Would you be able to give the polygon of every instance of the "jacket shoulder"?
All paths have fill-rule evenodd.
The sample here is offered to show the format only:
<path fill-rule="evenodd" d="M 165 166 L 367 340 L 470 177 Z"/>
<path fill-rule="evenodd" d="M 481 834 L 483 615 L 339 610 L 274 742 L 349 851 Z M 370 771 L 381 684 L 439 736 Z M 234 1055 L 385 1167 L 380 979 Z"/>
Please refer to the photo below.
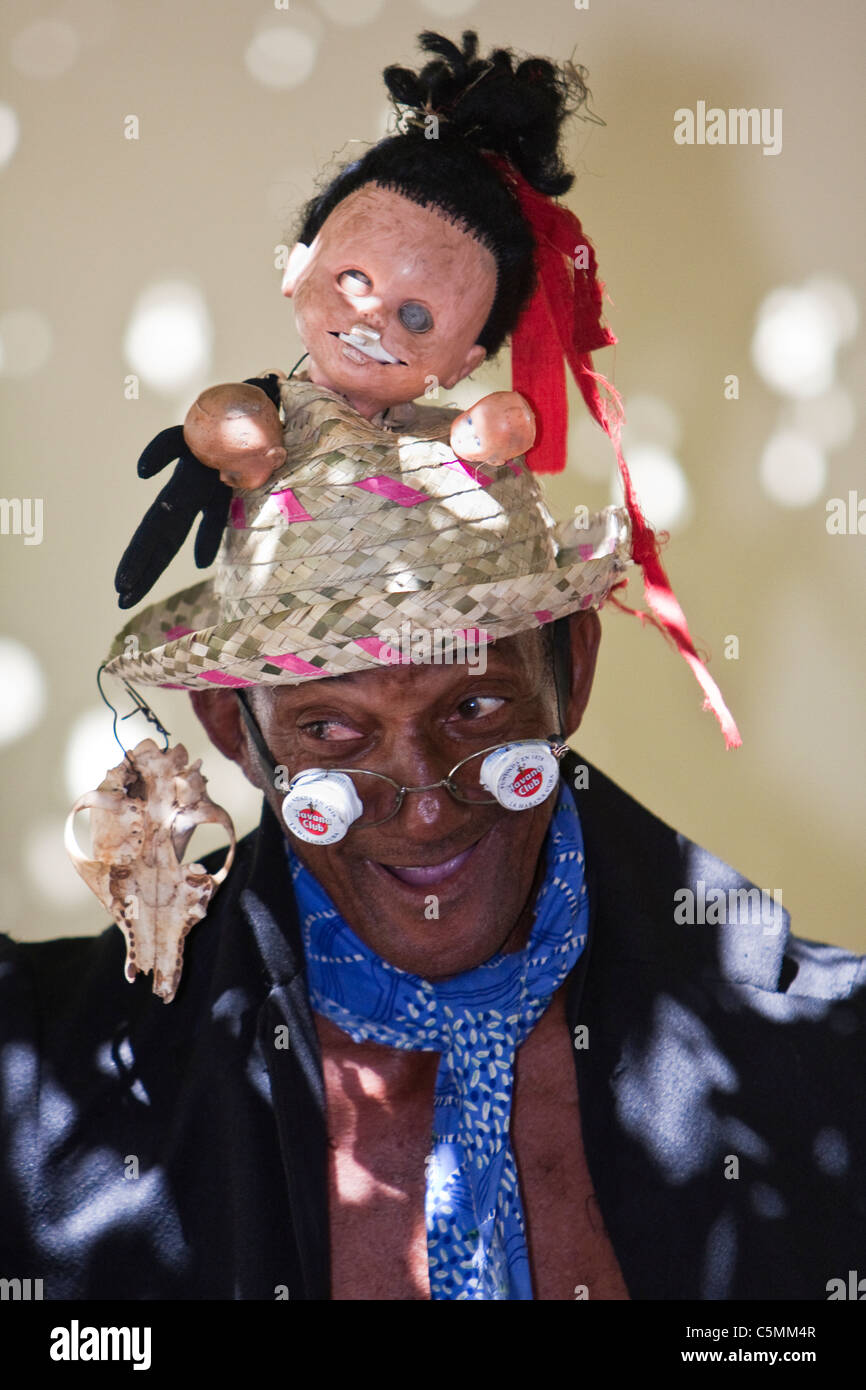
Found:
<path fill-rule="evenodd" d="M 761 888 L 735 868 L 661 819 L 579 754 L 570 753 L 562 762 L 570 785 L 586 781 L 573 790 L 586 842 L 587 861 L 593 871 L 609 934 L 617 934 L 617 948 L 642 958 L 664 959 L 670 969 L 716 973 L 720 978 L 774 992 L 825 999 L 857 998 L 866 1014 L 866 956 L 832 944 L 793 934 L 790 914 L 773 891 Z M 580 766 L 587 770 L 583 779 L 575 776 Z"/>

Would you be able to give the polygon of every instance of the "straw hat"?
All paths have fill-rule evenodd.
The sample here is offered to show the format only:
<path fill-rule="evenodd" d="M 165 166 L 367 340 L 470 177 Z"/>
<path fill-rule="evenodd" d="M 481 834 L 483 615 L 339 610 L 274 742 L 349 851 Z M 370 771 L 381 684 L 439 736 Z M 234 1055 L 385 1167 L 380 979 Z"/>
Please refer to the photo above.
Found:
<path fill-rule="evenodd" d="M 388 639 L 402 624 L 443 643 L 509 636 L 582 609 L 600 607 L 631 561 L 629 516 L 625 509 L 614 507 L 557 524 L 549 513 L 537 478 L 520 458 L 502 467 L 477 468 L 458 462 L 447 440 L 457 409 L 407 404 L 366 421 L 337 393 L 295 376 L 280 383 L 287 459 L 261 489 L 235 492 L 212 577 L 142 610 L 116 635 L 107 659 L 107 671 L 140 684 L 182 689 L 287 684 L 376 667 L 399 659 Z"/>

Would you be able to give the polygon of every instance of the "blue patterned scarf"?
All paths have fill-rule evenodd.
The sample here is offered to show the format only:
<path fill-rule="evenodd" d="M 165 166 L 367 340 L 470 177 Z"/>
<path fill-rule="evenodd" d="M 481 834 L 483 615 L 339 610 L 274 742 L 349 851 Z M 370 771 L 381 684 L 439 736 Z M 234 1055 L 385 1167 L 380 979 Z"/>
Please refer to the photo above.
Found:
<path fill-rule="evenodd" d="M 572 969 L 585 944 L 588 915 L 581 828 L 573 797 L 561 783 L 546 842 L 546 875 L 536 901 L 534 927 L 524 950 L 498 956 L 460 975 L 435 983 L 393 967 L 364 944 L 340 916 L 326 892 L 287 845 L 292 880 L 301 916 L 311 1004 L 358 1042 L 369 1039 L 398 1048 L 441 1052 L 434 1101 L 432 1148 L 427 1161 L 426 1218 L 430 1286 L 432 1299 L 527 1300 L 533 1297 L 520 1190 L 510 1134 L 515 1052 L 546 1010 L 553 994 Z"/>

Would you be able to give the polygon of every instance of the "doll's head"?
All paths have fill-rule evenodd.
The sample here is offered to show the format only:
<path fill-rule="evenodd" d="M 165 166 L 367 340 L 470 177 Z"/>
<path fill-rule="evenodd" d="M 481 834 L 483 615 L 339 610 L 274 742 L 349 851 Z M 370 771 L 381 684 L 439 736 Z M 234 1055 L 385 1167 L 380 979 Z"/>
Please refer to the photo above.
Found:
<path fill-rule="evenodd" d="M 404 132 L 384 139 L 342 170 L 303 208 L 282 291 L 294 299 L 299 333 L 308 352 L 311 378 L 347 395 L 368 416 L 387 406 L 417 398 L 434 382 L 448 389 L 499 351 L 535 288 L 534 238 L 517 202 L 481 151 L 508 157 L 535 189 L 556 197 L 574 182 L 558 151 L 562 124 L 588 97 L 579 70 L 534 57 L 517 64 L 508 50 L 497 50 L 487 59 L 477 58 L 477 35 L 466 32 L 461 50 L 440 35 L 422 33 L 421 47 L 439 56 L 417 73 L 393 66 L 383 73 L 392 99 L 404 112 Z"/>

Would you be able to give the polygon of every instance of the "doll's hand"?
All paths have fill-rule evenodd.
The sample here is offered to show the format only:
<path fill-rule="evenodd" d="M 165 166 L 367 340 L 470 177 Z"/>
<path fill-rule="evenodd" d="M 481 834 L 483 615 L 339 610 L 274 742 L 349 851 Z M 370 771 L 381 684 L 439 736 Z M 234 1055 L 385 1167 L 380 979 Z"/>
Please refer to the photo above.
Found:
<path fill-rule="evenodd" d="M 536 429 L 534 413 L 523 396 L 515 392 L 495 392 L 485 397 L 469 410 L 458 416 L 451 427 L 450 442 L 458 458 L 471 463 L 500 465 L 526 452 L 535 442 Z"/>
<path fill-rule="evenodd" d="M 184 440 L 188 449 L 201 463 L 218 472 L 222 481 L 230 487 L 249 490 L 262 486 L 286 458 L 282 427 L 277 407 L 265 391 L 250 383 L 230 383 L 209 388 L 200 395 L 187 414 L 183 428 Z"/>
<path fill-rule="evenodd" d="M 144 450 L 138 462 L 138 475 L 143 478 L 152 477 L 174 459 L 178 460 L 172 476 L 148 510 L 123 555 L 115 575 L 119 606 L 123 609 L 133 607 L 149 592 L 181 547 L 199 513 L 202 517 L 195 541 L 194 557 L 197 567 L 205 568 L 212 564 L 216 556 L 228 516 L 232 495 L 231 487 L 222 482 L 215 471 L 192 454 L 185 441 L 183 427 L 176 426 L 162 431 Z M 280 394 L 274 374 L 248 381 L 243 385 L 261 389 L 273 404 L 274 410 Z"/>

